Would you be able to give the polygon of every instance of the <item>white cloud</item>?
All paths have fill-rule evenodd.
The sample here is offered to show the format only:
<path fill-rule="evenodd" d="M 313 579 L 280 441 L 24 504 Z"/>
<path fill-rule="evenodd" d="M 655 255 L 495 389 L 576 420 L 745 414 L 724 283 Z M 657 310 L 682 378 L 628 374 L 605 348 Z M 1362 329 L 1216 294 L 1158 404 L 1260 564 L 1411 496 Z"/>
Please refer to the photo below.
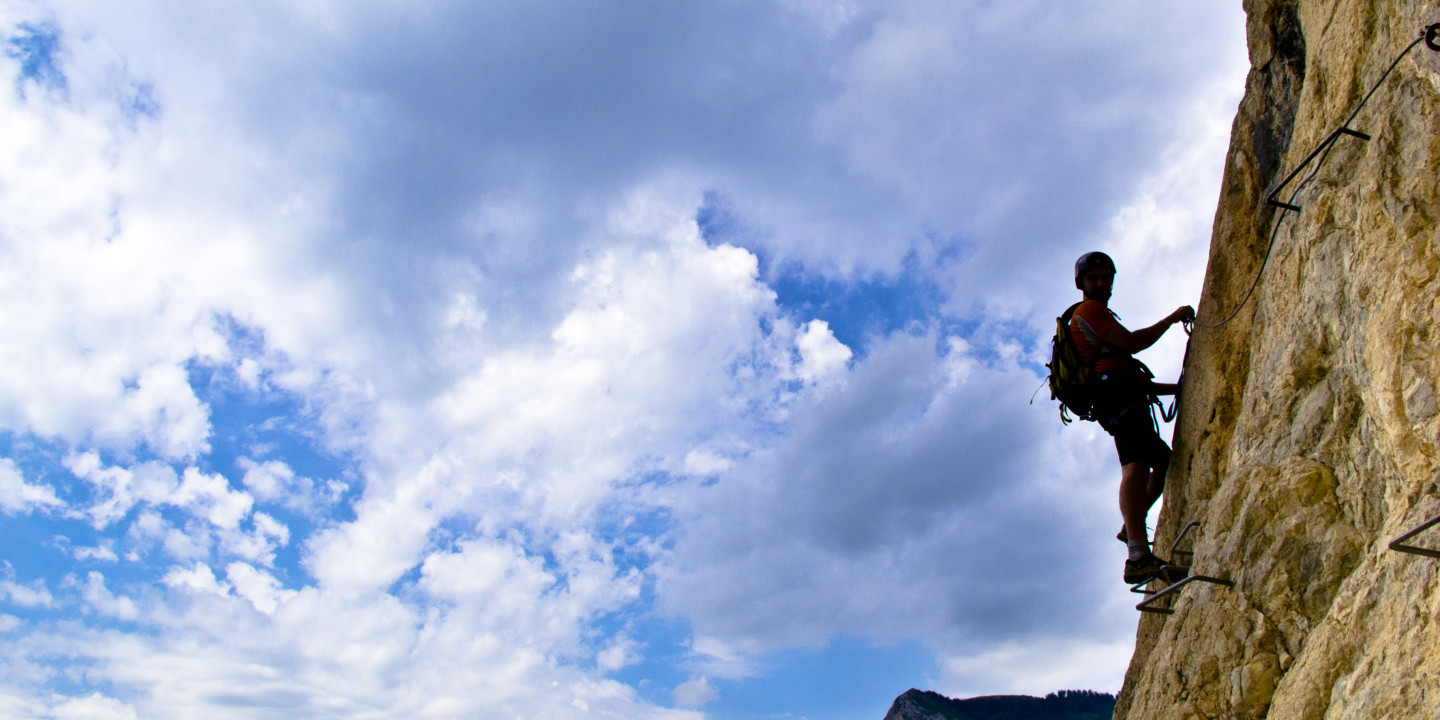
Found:
<path fill-rule="evenodd" d="M 237 462 L 245 472 L 242 482 L 255 498 L 261 501 L 270 502 L 284 498 L 290 492 L 290 486 L 296 482 L 296 475 L 285 463 L 273 460 L 261 463 L 257 463 L 247 458 L 242 458 Z"/>
<path fill-rule="evenodd" d="M 166 586 L 186 588 L 191 591 L 221 595 L 227 595 L 230 586 L 219 581 L 209 567 L 201 563 L 196 563 L 191 569 L 187 570 L 177 567 L 173 568 L 161 579 Z"/>
<path fill-rule="evenodd" d="M 852 350 L 836 339 L 827 322 L 822 320 L 812 320 L 806 324 L 795 341 L 802 360 L 796 374 L 805 382 L 815 382 L 846 366 L 853 355 Z"/>
<path fill-rule="evenodd" d="M 206 523 L 191 520 L 180 526 L 173 525 L 158 512 L 146 511 L 140 514 L 125 536 L 138 550 L 142 548 L 148 550 L 148 546 L 157 542 L 170 558 L 176 560 L 200 559 L 208 557 L 215 543 L 215 535 Z M 142 552 L 135 551 L 131 553 L 128 559 L 139 561 L 144 559 Z"/>
<path fill-rule="evenodd" d="M 10 458 L 0 458 L 0 510 L 11 514 L 28 513 L 38 508 L 43 508 L 64 506 L 64 502 L 55 495 L 53 488 L 43 485 L 33 485 L 25 482 L 19 469 Z"/>
<path fill-rule="evenodd" d="M 253 391 L 259 389 L 260 385 L 260 377 L 262 370 L 258 362 L 252 358 L 243 358 L 236 367 L 236 372 L 241 381 L 245 386 Z"/>
<path fill-rule="evenodd" d="M 373 478 L 357 522 L 316 541 L 310 563 L 317 575 L 328 580 L 386 585 L 416 563 L 427 534 L 444 515 L 479 506 L 481 523 L 538 523 L 543 527 L 585 523 L 630 475 L 649 469 L 680 471 L 693 443 L 711 438 L 729 422 L 742 420 L 775 390 L 780 368 L 789 366 L 779 338 L 762 332 L 759 319 L 773 314 L 773 295 L 757 279 L 756 257 L 735 247 L 705 247 L 683 208 L 643 193 L 609 216 L 621 245 L 579 266 L 572 275 L 577 292 L 574 309 L 559 319 L 548 341 L 532 348 L 498 353 L 480 359 L 429 406 L 427 415 L 404 414 L 377 429 L 381 447 L 403 446 L 407 454 L 436 443 L 431 430 L 444 427 L 449 436 L 445 450 L 390 478 Z M 792 332 L 790 325 L 778 321 L 775 335 Z"/>
<path fill-rule="evenodd" d="M 665 13 L 559 5 L 445 7 L 261 2 L 232 7 L 68 3 L 0 11 L 7 20 L 51 18 L 62 31 L 66 94 L 0 95 L 0 374 L 0 427 L 59 447 L 87 500 L 67 509 L 105 537 L 75 554 L 164 573 L 153 594 L 115 595 L 98 572 L 65 588 L 96 611 L 95 627 L 16 626 L 18 661 L 53 668 L 83 657 L 88 678 L 124 690 L 130 705 L 82 692 L 61 702 L 71 714 L 154 717 L 335 715 L 698 718 L 655 706 L 607 675 L 635 664 L 648 639 L 611 621 L 645 614 L 658 577 L 662 605 L 697 628 L 675 703 L 692 709 L 719 701 L 710 679 L 753 677 L 753 653 L 844 633 L 931 638 L 955 687 L 1011 681 L 964 664 L 1000 646 L 1028 658 L 1031 625 L 1108 648 L 1115 623 L 1069 610 L 1107 602 L 1088 574 L 1115 511 L 1096 437 L 1054 439 L 1048 411 L 1022 406 L 1037 379 L 1024 367 L 1022 325 L 1071 261 L 1037 262 L 1115 222 L 1168 236 L 1192 232 L 1196 214 L 1167 209 L 1202 194 L 1181 170 L 1203 164 L 1204 154 L 1155 154 L 1173 120 L 1152 110 L 1194 91 L 1182 68 L 1214 43 L 1164 28 L 1207 27 L 1205 11 L 1139 10 L 1159 41 L 1142 43 L 1115 19 L 1140 7 L 821 2 L 679 4 Z M 913 252 L 921 280 L 942 286 L 950 309 L 856 353 L 836 339 L 829 321 L 781 307 L 761 272 L 793 261 L 834 277 L 892 273 Z M 358 501 L 271 442 L 261 447 L 224 433 L 226 392 L 259 404 L 283 397 L 285 421 L 353 469 Z M 58 497 L 0 468 L 0 507 L 51 508 Z M 740 231 L 702 238 L 694 218 L 710 189 L 734 211 Z M 0 589 L 11 604 L 61 611 L 78 603 L 7 576 Z M 0 709 L 61 713 L 36 669 L 23 699 L 5 695 Z M 1057 579 L 1073 581 L 1074 596 L 1016 608 L 1015 597 Z M 1137 234 L 1121 238 L 1123 261 L 1154 267 Z M 935 328 L 986 311 L 968 342 Z M 131 105 L 144 82 L 159 108 L 147 116 Z M 1019 565 L 1035 578 L 1010 585 L 989 582 Z M 1084 654 L 1077 650 L 1043 676 L 1060 679 Z M 145 625 L 136 633 L 104 625 L 118 618 Z M 1088 617 L 1079 629 L 1053 627 L 1071 614 Z"/>
<path fill-rule="evenodd" d="M 334 480 L 321 482 L 309 477 L 298 476 L 290 466 L 280 460 L 269 460 L 258 462 L 247 457 L 237 458 L 236 465 L 245 472 L 240 481 L 259 503 L 274 503 L 312 518 L 318 517 L 324 510 L 333 505 L 347 488 L 347 484 Z"/>
<path fill-rule="evenodd" d="M 133 708 L 116 699 L 103 696 L 97 692 L 85 697 L 69 699 L 59 702 L 50 709 L 49 715 L 57 720 L 138 720 L 139 716 Z"/>
<path fill-rule="evenodd" d="M 718 699 L 719 694 L 710 684 L 707 678 L 701 677 L 688 680 L 678 685 L 673 692 L 677 706 L 684 708 L 697 709 Z"/>
<path fill-rule="evenodd" d="M 100 438 L 113 438 L 122 443 L 138 433 L 148 445 L 163 457 L 172 458 L 192 457 L 208 449 L 207 438 L 209 433 L 208 410 L 195 396 L 183 368 L 172 365 L 159 365 L 142 370 L 134 382 L 135 388 L 125 394 L 118 411 L 98 424 L 95 431 Z"/>
<path fill-rule="evenodd" d="M 73 511 L 79 516 L 89 517 L 95 528 L 103 529 L 126 518 L 135 508 L 140 508 L 125 533 L 131 545 L 129 559 L 138 559 L 146 549 L 157 543 L 174 559 L 196 559 L 205 557 L 216 544 L 222 552 L 265 565 L 272 564 L 275 550 L 290 543 L 290 529 L 271 515 L 254 511 L 254 498 L 248 493 L 233 489 L 223 476 L 205 473 L 189 466 L 178 478 L 171 466 L 156 462 L 143 463 L 132 468 L 105 466 L 95 452 L 65 457 L 66 468 L 95 487 L 97 500 L 90 505 Z M 159 511 L 169 507 L 187 511 L 193 519 L 178 524 L 167 519 Z M 83 549 L 76 552 L 104 559 L 105 547 L 93 554 Z M 250 528 L 242 527 L 248 519 Z"/>
<path fill-rule="evenodd" d="M 75 559 L 83 561 L 90 560 L 98 560 L 104 562 L 117 562 L 119 558 L 114 549 L 114 541 L 109 539 L 104 539 L 96 547 L 77 547 L 73 549 L 73 555 Z"/>
<path fill-rule="evenodd" d="M 134 621 L 139 618 L 140 610 L 134 600 L 128 597 L 114 594 L 107 587 L 102 573 L 92 571 L 87 574 L 84 582 L 79 584 L 82 597 L 89 608 L 102 615 L 125 621 Z"/>
<path fill-rule="evenodd" d="M 470 600 L 486 604 L 498 622 L 508 623 L 507 616 L 517 612 L 528 612 L 530 603 L 555 584 L 556 578 L 545 571 L 540 559 L 525 557 L 520 549 L 503 543 L 475 541 L 464 544 L 460 552 L 431 554 L 423 564 L 421 586 L 426 592 L 448 600 Z"/>
<path fill-rule="evenodd" d="M 249 513 L 253 505 L 253 500 L 247 493 L 232 491 L 227 480 L 219 475 L 203 473 L 194 468 L 186 468 L 180 485 L 166 501 L 170 504 L 186 508 L 221 529 L 234 530 Z"/>
<path fill-rule="evenodd" d="M 128 137 L 109 128 L 102 103 L 90 105 L 102 111 L 87 115 L 86 87 L 72 87 L 73 105 L 34 95 L 23 100 L 5 93 L 0 168 L 24 168 L 26 182 L 10 184 L 0 198 L 7 262 L 0 265 L 5 313 L 0 313 L 0 327 L 14 345 L 29 348 L 0 359 L 0 394 L 9 410 L 2 418 L 8 428 L 62 436 L 71 441 L 90 439 L 112 446 L 144 441 L 165 457 L 189 457 L 206 449 L 207 409 L 194 397 L 179 363 L 196 354 L 192 329 L 207 322 L 180 292 L 165 293 L 165 273 L 145 264 L 146 253 L 114 239 L 117 195 L 129 185 L 123 161 L 116 158 Z M 77 64 L 92 60 L 80 45 L 74 55 Z"/>
<path fill-rule="evenodd" d="M 1036 634 L 1103 638 L 1102 643 L 1130 641 L 1127 610 L 1109 605 L 1112 594 L 1126 590 L 1118 581 L 1121 548 L 1108 537 L 1118 520 L 1108 454 L 1075 432 L 1061 438 L 1051 408 L 1025 405 L 1036 378 L 1030 372 L 1005 362 L 990 365 L 965 356 L 965 344 L 951 344 L 948 355 L 938 354 L 935 336 L 896 335 L 877 345 L 849 371 L 841 390 L 815 394 L 796 403 L 786 441 L 737 465 L 712 486 L 698 489 L 682 503 L 687 531 L 675 548 L 675 566 L 660 587 L 665 610 L 691 619 L 697 632 L 717 639 L 697 660 L 712 677 L 721 656 L 738 669 L 767 650 L 797 645 L 820 645 L 835 634 L 861 634 L 878 639 L 919 637 L 943 654 L 956 654 L 1000 642 L 1027 644 Z"/>
<path fill-rule="evenodd" d="M 13 578 L 13 569 L 9 568 L 7 563 L 7 578 L 0 581 L 0 597 L 15 605 L 26 608 L 48 608 L 54 604 L 54 600 L 43 579 L 38 578 L 28 583 L 18 583 Z"/>
<path fill-rule="evenodd" d="M 124 517 L 139 503 L 159 504 L 167 501 L 179 486 L 175 472 L 170 466 L 160 463 L 143 463 L 132 469 L 115 466 L 105 466 L 96 452 L 70 455 L 64 459 L 64 466 L 77 477 L 90 483 L 99 499 L 88 507 L 75 509 L 81 514 L 89 517 L 96 528 L 104 528 Z"/>
<path fill-rule="evenodd" d="M 226 568 L 226 577 L 237 594 L 250 602 L 257 610 L 268 615 L 274 614 L 278 606 L 297 595 L 296 591 L 283 589 L 276 578 L 244 562 L 232 562 Z"/>
<path fill-rule="evenodd" d="M 607 646 L 597 654 L 596 659 L 597 668 L 606 673 L 613 673 L 635 664 L 643 660 L 642 652 L 643 646 L 625 634 L 621 633 L 612 638 Z"/>
<path fill-rule="evenodd" d="M 255 512 L 250 517 L 252 527 L 247 531 L 242 528 L 223 529 L 218 531 L 221 549 L 240 558 L 266 566 L 273 566 L 276 549 L 288 545 L 290 535 L 289 528 L 265 513 Z"/>
<path fill-rule="evenodd" d="M 700 634 L 694 637 L 690 646 L 691 653 L 686 665 L 704 675 L 731 680 L 741 679 L 754 676 L 757 672 L 756 665 L 749 651 L 720 637 Z"/>
<path fill-rule="evenodd" d="M 731 463 L 730 459 L 708 448 L 696 448 L 686 454 L 683 467 L 684 473 L 688 475 L 712 475 L 730 468 Z"/>
<path fill-rule="evenodd" d="M 1060 636 L 1054 637 L 1027 638 L 1025 643 L 1005 643 L 989 647 L 972 655 L 946 657 L 941 660 L 941 676 L 937 690 L 954 698 L 984 694 L 1025 694 L 1042 696 L 1055 690 L 1084 688 L 1118 693 L 1133 649 L 1133 642 L 1124 639 L 1111 642 L 1092 642 Z"/>

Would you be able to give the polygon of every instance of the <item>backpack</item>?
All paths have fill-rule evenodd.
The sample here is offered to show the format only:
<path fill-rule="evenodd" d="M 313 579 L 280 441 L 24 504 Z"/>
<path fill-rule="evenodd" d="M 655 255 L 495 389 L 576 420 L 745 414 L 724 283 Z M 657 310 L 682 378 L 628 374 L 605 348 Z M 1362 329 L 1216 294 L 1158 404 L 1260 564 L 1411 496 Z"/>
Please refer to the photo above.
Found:
<path fill-rule="evenodd" d="M 1070 330 L 1070 322 L 1080 303 L 1076 303 L 1068 308 L 1057 320 L 1057 331 L 1052 340 L 1052 359 L 1046 366 L 1050 372 L 1048 379 L 1052 398 L 1061 402 L 1060 413 L 1063 425 L 1072 422 L 1067 410 L 1081 420 L 1094 421 L 1095 388 L 1093 367 L 1083 361 Z"/>

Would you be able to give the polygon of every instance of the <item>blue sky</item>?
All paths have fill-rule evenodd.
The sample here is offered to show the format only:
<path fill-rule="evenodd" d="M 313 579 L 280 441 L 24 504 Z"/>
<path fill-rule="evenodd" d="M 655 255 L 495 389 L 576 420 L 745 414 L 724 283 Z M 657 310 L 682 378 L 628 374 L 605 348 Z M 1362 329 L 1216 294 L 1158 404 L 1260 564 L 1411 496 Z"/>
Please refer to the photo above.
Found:
<path fill-rule="evenodd" d="M 1131 325 L 1143 325 L 1198 296 L 1229 129 L 1247 66 L 1241 8 L 1211 3 L 749 0 L 691 3 L 98 3 L 14 0 L 0 9 L 0 337 L 0 696 L 0 716 L 55 718 L 197 717 L 876 718 L 910 686 L 957 696 L 1119 688 L 1137 620 L 1120 574 L 1114 450 L 1093 425 L 1064 428 L 1039 386 L 1054 316 L 1074 299 L 1069 267 L 1080 252 L 1104 248 L 1120 264 L 1114 306 Z M 1164 378 L 1177 374 L 1185 340 L 1169 336 L 1144 358 Z"/>

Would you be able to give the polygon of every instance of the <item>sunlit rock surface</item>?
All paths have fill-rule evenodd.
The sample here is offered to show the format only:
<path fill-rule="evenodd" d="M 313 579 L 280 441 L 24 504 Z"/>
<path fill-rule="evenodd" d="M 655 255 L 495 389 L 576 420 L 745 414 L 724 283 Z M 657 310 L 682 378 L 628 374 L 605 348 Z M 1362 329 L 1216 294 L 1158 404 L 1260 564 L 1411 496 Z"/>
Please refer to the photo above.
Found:
<path fill-rule="evenodd" d="M 1136 649 L 1115 718 L 1440 718 L 1440 561 L 1387 550 L 1388 541 L 1440 512 L 1436 443 L 1440 443 L 1440 221 L 1440 56 L 1423 43 L 1408 53 L 1350 126 L 1374 139 L 1340 138 L 1294 201 L 1304 209 L 1285 218 L 1255 294 L 1224 327 L 1196 329 L 1189 351 L 1171 477 L 1156 537 L 1161 554 L 1190 519 L 1202 522 L 1194 547 L 1196 572 L 1235 580 L 1234 589 L 1195 582 L 1178 595 L 1173 616 L 1142 615 Z M 1265 206 L 1262 197 L 1350 115 L 1393 59 L 1440 15 L 1435 1 L 1250 0 L 1245 2 L 1252 69 L 1234 127 L 1199 314 L 1202 323 L 1218 323 L 1239 306 L 1261 265 L 1279 210 Z M 1440 527 L 1414 542 L 1440 548 Z"/>

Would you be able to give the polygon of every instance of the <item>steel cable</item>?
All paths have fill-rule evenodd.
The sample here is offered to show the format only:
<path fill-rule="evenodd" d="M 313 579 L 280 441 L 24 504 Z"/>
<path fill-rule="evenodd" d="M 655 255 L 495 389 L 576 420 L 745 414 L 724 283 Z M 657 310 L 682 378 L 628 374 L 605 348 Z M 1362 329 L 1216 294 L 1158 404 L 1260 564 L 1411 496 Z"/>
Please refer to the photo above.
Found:
<path fill-rule="evenodd" d="M 1398 54 L 1386 70 L 1372 86 L 1341 126 L 1330 133 L 1326 137 L 1307 158 L 1266 196 L 1266 203 L 1277 207 L 1280 211 L 1273 227 L 1264 257 L 1255 277 L 1241 302 L 1219 323 L 1202 323 L 1197 320 L 1186 327 L 1187 335 L 1194 328 L 1218 328 L 1231 321 L 1248 302 L 1256 289 L 1273 250 L 1280 229 L 1289 212 L 1299 212 L 1299 208 L 1294 203 L 1299 194 L 1318 174 L 1333 147 L 1334 142 L 1343 134 L 1370 140 L 1368 136 L 1353 130 L 1349 126 L 1368 103 L 1373 95 L 1408 53 L 1423 41 L 1431 50 L 1440 51 L 1440 22 L 1423 29 L 1418 37 Z M 1313 170 L 1301 180 L 1286 202 L 1278 202 L 1273 198 L 1318 155 L 1318 159 Z"/>

